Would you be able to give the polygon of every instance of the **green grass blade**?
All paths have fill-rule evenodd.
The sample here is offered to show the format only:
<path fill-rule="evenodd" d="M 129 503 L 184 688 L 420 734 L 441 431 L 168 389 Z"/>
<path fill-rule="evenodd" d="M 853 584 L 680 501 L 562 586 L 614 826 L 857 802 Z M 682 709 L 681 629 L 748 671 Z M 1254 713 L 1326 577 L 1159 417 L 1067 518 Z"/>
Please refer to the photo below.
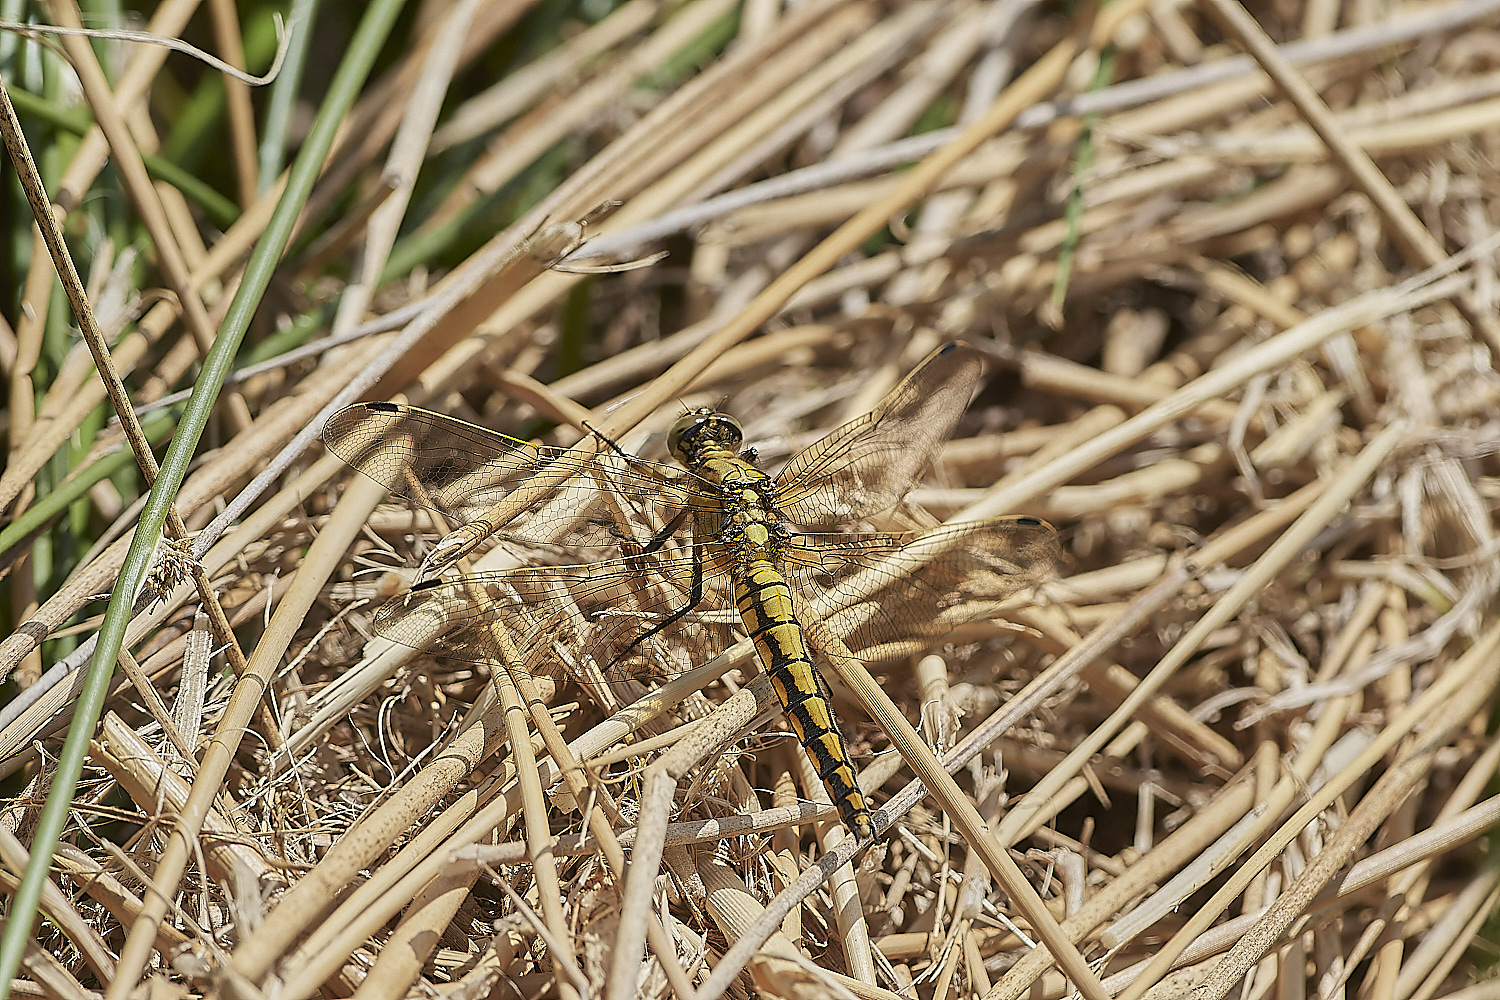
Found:
<path fill-rule="evenodd" d="M 146 502 L 98 634 L 98 642 L 48 794 L 32 839 L 30 860 L 13 900 L 0 940 L 0 1000 L 6 1000 L 18 972 L 48 872 L 103 704 L 136 599 L 150 569 L 157 540 L 243 337 L 291 235 L 295 221 L 332 146 L 338 126 L 357 97 L 405 0 L 372 0 L 332 82 L 316 120 L 290 172 L 287 188 L 253 253 L 215 341 Z"/>

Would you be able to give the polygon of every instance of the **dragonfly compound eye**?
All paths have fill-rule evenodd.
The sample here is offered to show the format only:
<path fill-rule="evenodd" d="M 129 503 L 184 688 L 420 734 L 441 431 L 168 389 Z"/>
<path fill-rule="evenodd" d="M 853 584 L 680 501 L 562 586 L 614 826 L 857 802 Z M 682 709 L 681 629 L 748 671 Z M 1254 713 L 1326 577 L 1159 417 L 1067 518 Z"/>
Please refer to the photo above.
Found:
<path fill-rule="evenodd" d="M 743 440 L 743 430 L 739 422 L 732 416 L 706 408 L 699 408 L 685 413 L 674 422 L 667 434 L 668 451 L 677 459 L 684 460 L 707 444 L 715 444 L 736 453 Z"/>

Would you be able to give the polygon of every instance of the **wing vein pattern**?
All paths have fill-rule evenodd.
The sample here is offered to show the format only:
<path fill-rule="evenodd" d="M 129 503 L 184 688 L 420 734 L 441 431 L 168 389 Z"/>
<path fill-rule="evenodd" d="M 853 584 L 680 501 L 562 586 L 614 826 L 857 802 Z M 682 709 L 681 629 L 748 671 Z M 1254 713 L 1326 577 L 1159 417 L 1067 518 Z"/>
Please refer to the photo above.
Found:
<path fill-rule="evenodd" d="M 490 534 L 535 564 L 453 578 L 427 579 L 378 609 L 373 621 L 378 635 L 437 654 L 478 662 L 501 660 L 509 650 L 533 662 L 555 661 L 576 672 L 586 665 L 611 677 L 684 670 L 743 636 L 749 636 L 795 731 L 850 831 L 863 839 L 874 835 L 869 808 L 794 610 L 797 604 L 824 619 L 857 655 L 870 661 L 902 655 L 963 623 L 992 614 L 999 604 L 1047 576 L 1059 560 L 1055 530 L 1038 518 L 1018 516 L 952 524 L 927 533 L 860 531 L 865 520 L 893 508 L 919 480 L 963 413 L 980 379 L 983 360 L 974 348 L 952 343 L 934 352 L 869 413 L 838 428 L 768 476 L 741 450 L 743 431 L 730 415 L 702 408 L 683 414 L 667 434 L 675 468 L 609 452 L 580 457 L 562 449 L 541 447 L 440 414 L 384 402 L 354 405 L 331 417 L 323 434 L 329 450 L 403 500 L 433 509 L 462 530 Z M 532 488 L 544 477 L 552 485 L 530 498 L 518 518 L 497 527 L 483 517 L 497 502 Z"/>

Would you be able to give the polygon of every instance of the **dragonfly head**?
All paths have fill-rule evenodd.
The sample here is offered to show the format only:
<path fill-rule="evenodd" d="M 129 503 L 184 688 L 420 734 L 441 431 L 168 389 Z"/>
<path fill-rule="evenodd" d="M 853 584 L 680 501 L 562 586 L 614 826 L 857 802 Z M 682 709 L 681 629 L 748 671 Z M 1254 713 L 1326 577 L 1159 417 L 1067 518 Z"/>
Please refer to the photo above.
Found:
<path fill-rule="evenodd" d="M 692 456 L 699 453 L 706 446 L 719 446 L 737 455 L 744 436 L 742 427 L 735 417 L 705 407 L 687 411 L 673 423 L 667 434 L 667 443 L 669 451 L 675 459 L 690 465 Z"/>

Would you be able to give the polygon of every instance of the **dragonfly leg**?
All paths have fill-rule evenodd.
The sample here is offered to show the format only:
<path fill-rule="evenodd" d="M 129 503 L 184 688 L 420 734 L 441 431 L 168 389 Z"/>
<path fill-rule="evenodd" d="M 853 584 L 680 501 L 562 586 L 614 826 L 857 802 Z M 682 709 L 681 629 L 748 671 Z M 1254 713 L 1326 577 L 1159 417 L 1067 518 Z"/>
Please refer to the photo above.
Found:
<path fill-rule="evenodd" d="M 638 645 L 655 635 L 659 634 L 681 620 L 702 602 L 704 587 L 703 549 L 701 545 L 695 544 L 690 587 L 688 601 L 658 624 L 648 629 L 635 638 L 614 658 L 618 661 L 622 659 Z"/>

